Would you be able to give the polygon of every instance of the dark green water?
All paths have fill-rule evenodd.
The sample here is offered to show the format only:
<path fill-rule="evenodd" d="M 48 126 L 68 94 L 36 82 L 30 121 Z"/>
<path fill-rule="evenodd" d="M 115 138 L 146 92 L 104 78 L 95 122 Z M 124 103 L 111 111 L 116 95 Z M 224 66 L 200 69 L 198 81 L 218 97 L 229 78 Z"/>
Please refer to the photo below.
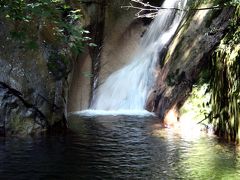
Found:
<path fill-rule="evenodd" d="M 240 179 L 240 154 L 235 146 L 227 144 L 221 143 L 214 137 L 208 137 L 204 135 L 198 136 L 187 136 L 170 129 L 160 129 L 157 121 L 153 119 L 121 116 L 119 117 L 101 117 L 89 119 L 82 119 L 76 116 L 70 118 L 70 124 L 73 132 L 66 135 L 50 136 L 43 136 L 23 138 L 14 138 L 0 139 L 0 179 L 228 179 Z"/>

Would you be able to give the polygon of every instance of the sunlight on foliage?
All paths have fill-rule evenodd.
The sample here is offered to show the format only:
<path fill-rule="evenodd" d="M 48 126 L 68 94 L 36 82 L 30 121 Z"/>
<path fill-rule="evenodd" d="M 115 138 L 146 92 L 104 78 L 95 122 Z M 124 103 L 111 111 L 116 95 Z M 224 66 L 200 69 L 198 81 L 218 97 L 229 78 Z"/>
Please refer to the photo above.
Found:
<path fill-rule="evenodd" d="M 224 38 L 215 52 L 212 59 L 212 76 L 210 86 L 212 90 L 211 103 L 212 109 L 210 122 L 214 124 L 216 131 L 218 135 L 232 141 L 238 141 L 239 143 L 240 137 L 240 60 L 240 26 L 239 22 L 240 10 L 240 5 L 236 9 L 235 15 L 232 19 L 230 25 L 228 34 Z"/>
<path fill-rule="evenodd" d="M 208 105 L 208 103 L 210 99 L 210 94 L 211 93 L 207 92 L 208 86 L 208 84 L 202 84 L 204 85 L 199 84 L 201 85 L 194 86 L 190 96 L 184 104 L 184 105 L 180 110 L 181 118 L 184 119 L 189 119 L 190 121 L 194 121 L 197 123 L 203 120 L 207 120 L 208 115 L 211 109 L 210 108 Z"/>

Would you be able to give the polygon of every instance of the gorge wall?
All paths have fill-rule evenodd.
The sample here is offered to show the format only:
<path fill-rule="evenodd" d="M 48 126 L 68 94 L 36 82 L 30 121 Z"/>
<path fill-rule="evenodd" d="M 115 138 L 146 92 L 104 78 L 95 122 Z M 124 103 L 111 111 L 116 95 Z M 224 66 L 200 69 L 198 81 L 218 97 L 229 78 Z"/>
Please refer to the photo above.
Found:
<path fill-rule="evenodd" d="M 41 29 L 32 25 L 28 27 L 36 34 L 39 49 L 24 49 L 21 44 L 9 38 L 9 32 L 16 26 L 6 21 L 1 17 L 0 26 L 0 39 L 1 43 L 0 50 L 0 135 L 17 134 L 29 134 L 56 126 L 63 128 L 67 126 L 67 111 L 71 112 L 83 110 L 89 107 L 93 94 L 95 88 L 105 80 L 107 76 L 126 64 L 138 46 L 141 38 L 151 20 L 141 19 L 135 19 L 136 10 L 128 10 L 119 8 L 124 5 L 128 5 L 130 1 L 120 0 L 109 1 L 105 0 L 98 0 L 94 1 L 88 0 L 84 1 L 80 4 L 73 0 L 71 5 L 82 9 L 83 17 L 81 25 L 90 31 L 89 35 L 92 43 L 96 44 L 96 46 L 86 46 L 83 53 L 74 56 L 68 55 L 69 63 L 64 63 L 59 54 L 61 47 L 52 45 L 55 40 L 49 33 L 50 26 L 46 26 Z M 202 69 L 209 61 L 208 57 L 214 48 L 220 41 L 226 31 L 233 9 L 229 8 L 212 10 L 210 9 L 189 11 L 181 27 L 170 45 L 167 55 L 160 57 L 157 81 L 155 86 L 148 100 L 146 107 L 149 111 L 155 112 L 162 120 L 167 112 L 172 109 L 179 109 L 188 96 Z"/>
<path fill-rule="evenodd" d="M 234 10 L 233 8 L 209 9 L 204 9 L 207 7 L 211 7 L 213 4 L 199 5 L 197 8 L 203 10 L 190 11 L 187 17 L 182 24 L 182 26 L 174 39 L 170 45 L 168 53 L 163 61 L 160 62 L 160 67 L 158 70 L 158 75 L 156 84 L 148 100 L 147 109 L 154 112 L 163 120 L 167 113 L 171 110 L 177 113 L 188 97 L 191 91 L 193 86 L 199 78 L 200 72 L 210 64 L 212 51 L 220 42 L 225 33 L 226 33 L 230 18 Z M 175 120 L 177 122 L 177 116 Z"/>
<path fill-rule="evenodd" d="M 96 88 L 96 78 L 101 82 L 110 73 L 114 71 L 120 66 L 125 63 L 138 44 L 138 40 L 141 36 L 145 28 L 145 22 L 135 19 L 135 15 L 136 11 L 132 10 L 121 9 L 121 5 L 128 5 L 129 1 L 121 0 L 113 1 L 98 0 L 96 1 L 88 0 L 80 2 L 74 0 L 70 1 L 71 7 L 80 8 L 83 16 L 79 25 L 90 31 L 90 42 L 97 46 L 86 46 L 81 54 L 68 54 L 67 57 L 62 57 L 61 53 L 66 50 L 64 44 L 59 44 L 52 32 L 52 24 L 47 24 L 43 26 L 39 27 L 37 21 L 28 25 L 27 32 L 36 42 L 37 48 L 26 48 L 21 41 L 12 38 L 11 33 L 18 29 L 19 23 L 10 22 L 5 17 L 1 16 L 0 29 L 1 27 L 0 38 L 1 43 L 0 50 L 0 135 L 30 134 L 57 127 L 63 128 L 67 127 L 67 112 L 78 111 L 89 107 L 94 88 Z"/>
<path fill-rule="evenodd" d="M 127 10 L 120 7 L 128 5 L 130 1 L 117 0 L 119 1 L 99 1 L 86 4 L 83 9 L 87 17 L 90 17 L 87 26 L 91 34 L 91 38 L 96 45 L 97 43 L 97 47 L 87 47 L 84 53 L 77 60 L 69 94 L 68 112 L 78 111 L 88 109 L 90 105 L 94 90 L 96 88 L 111 74 L 125 65 L 128 64 L 131 57 L 138 46 L 141 38 L 151 20 L 137 19 L 135 15 L 137 11 L 132 9 Z"/>
<path fill-rule="evenodd" d="M 54 125 L 58 124 L 62 127 L 66 126 L 66 113 L 65 109 L 66 103 L 66 97 L 67 77 L 66 73 L 68 68 L 57 55 L 57 51 L 48 46 L 45 39 L 48 36 L 42 31 L 38 30 L 35 26 L 28 26 L 34 32 L 40 32 L 35 36 L 39 36 L 39 40 L 37 42 L 40 48 L 36 49 L 31 49 L 25 48 L 23 44 L 10 38 L 10 32 L 14 29 L 16 25 L 1 18 L 0 25 L 0 39 L 1 43 L 0 50 L 0 126 L 1 134 L 5 135 L 12 134 L 29 134 L 43 129 L 52 127 Z M 55 69 L 49 70 L 52 55 L 56 55 Z"/>

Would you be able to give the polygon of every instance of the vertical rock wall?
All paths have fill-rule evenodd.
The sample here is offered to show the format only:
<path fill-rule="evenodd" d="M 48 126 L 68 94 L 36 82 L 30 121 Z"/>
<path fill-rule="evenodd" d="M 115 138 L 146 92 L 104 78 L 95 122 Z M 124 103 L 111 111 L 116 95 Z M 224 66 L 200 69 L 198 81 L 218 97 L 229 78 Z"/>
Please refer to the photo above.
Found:
<path fill-rule="evenodd" d="M 171 44 L 167 55 L 164 62 L 161 62 L 161 67 L 158 71 L 158 78 L 152 94 L 149 97 L 147 105 L 147 109 L 154 112 L 163 120 L 168 111 L 174 109 L 178 110 L 189 95 L 194 84 L 199 77 L 200 73 L 204 67 L 205 69 L 212 51 L 221 40 L 221 39 L 226 32 L 233 9 L 231 8 L 225 8 L 221 9 L 210 9 L 190 11 L 182 26 Z M 210 7 L 213 5 L 209 4 L 205 6 L 201 6 L 198 8 Z"/>
<path fill-rule="evenodd" d="M 119 0 L 113 1 L 108 0 L 104 1 L 86 1 L 89 2 L 82 5 L 86 16 L 90 18 L 88 22 L 88 26 L 92 40 L 97 46 L 95 47 L 87 47 L 83 56 L 79 56 L 74 69 L 74 74 L 69 94 L 68 112 L 70 112 L 83 110 L 89 108 L 91 100 L 94 95 L 94 90 L 112 73 L 129 63 L 134 52 L 138 46 L 141 38 L 146 29 L 149 22 L 146 22 L 142 19 L 136 19 L 135 15 L 136 11 L 132 9 L 128 10 L 121 8 L 121 6 L 129 5 L 130 0 Z"/>
<path fill-rule="evenodd" d="M 82 2 L 81 6 L 84 16 L 85 21 L 84 25 L 89 32 L 90 32 L 89 37 L 91 38 L 90 42 L 96 44 L 93 46 L 89 46 L 85 47 L 84 52 L 78 56 L 74 65 L 73 73 L 73 77 L 71 83 L 69 94 L 68 108 L 68 112 L 80 111 L 89 107 L 92 95 L 93 90 L 95 85 L 94 84 L 98 77 L 100 66 L 100 55 L 103 39 L 104 38 L 103 34 L 105 22 L 105 16 L 106 0 L 98 0 L 96 1 L 86 1 Z"/>
<path fill-rule="evenodd" d="M 32 32 L 36 32 L 36 37 L 39 48 L 35 49 L 31 49 L 27 48 L 19 41 L 12 39 L 9 32 L 13 31 L 16 25 L 1 18 L 0 25 L 0 39 L 1 43 L 0 50 L 0 130 L 2 135 L 17 134 L 30 134 L 53 126 L 57 124 L 62 128 L 66 126 L 66 113 L 65 109 L 66 103 L 66 94 L 67 82 L 65 73 L 68 69 L 67 65 L 63 63 L 60 57 L 56 56 L 54 69 L 49 70 L 49 56 L 53 53 L 53 49 L 46 44 L 43 36 L 44 32 L 41 36 L 40 30 L 33 25 L 28 28 L 32 28 Z"/>

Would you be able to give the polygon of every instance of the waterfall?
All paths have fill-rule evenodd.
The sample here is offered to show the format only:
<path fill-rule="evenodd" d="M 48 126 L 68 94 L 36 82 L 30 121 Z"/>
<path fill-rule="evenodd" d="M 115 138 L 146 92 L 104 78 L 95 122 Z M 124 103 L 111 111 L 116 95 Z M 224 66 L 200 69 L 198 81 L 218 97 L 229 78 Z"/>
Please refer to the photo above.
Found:
<path fill-rule="evenodd" d="M 98 87 L 93 98 L 92 104 L 90 108 L 96 110 L 115 111 L 124 110 L 128 110 L 132 111 L 137 110 L 144 110 L 144 108 L 149 92 L 153 86 L 156 79 L 154 72 L 155 73 L 159 58 L 159 55 L 170 42 L 176 31 L 183 17 L 184 11 L 176 10 L 185 8 L 187 0 L 165 0 L 159 12 L 151 24 L 141 40 L 140 45 L 134 56 L 128 65 L 110 75 L 102 85 Z"/>

